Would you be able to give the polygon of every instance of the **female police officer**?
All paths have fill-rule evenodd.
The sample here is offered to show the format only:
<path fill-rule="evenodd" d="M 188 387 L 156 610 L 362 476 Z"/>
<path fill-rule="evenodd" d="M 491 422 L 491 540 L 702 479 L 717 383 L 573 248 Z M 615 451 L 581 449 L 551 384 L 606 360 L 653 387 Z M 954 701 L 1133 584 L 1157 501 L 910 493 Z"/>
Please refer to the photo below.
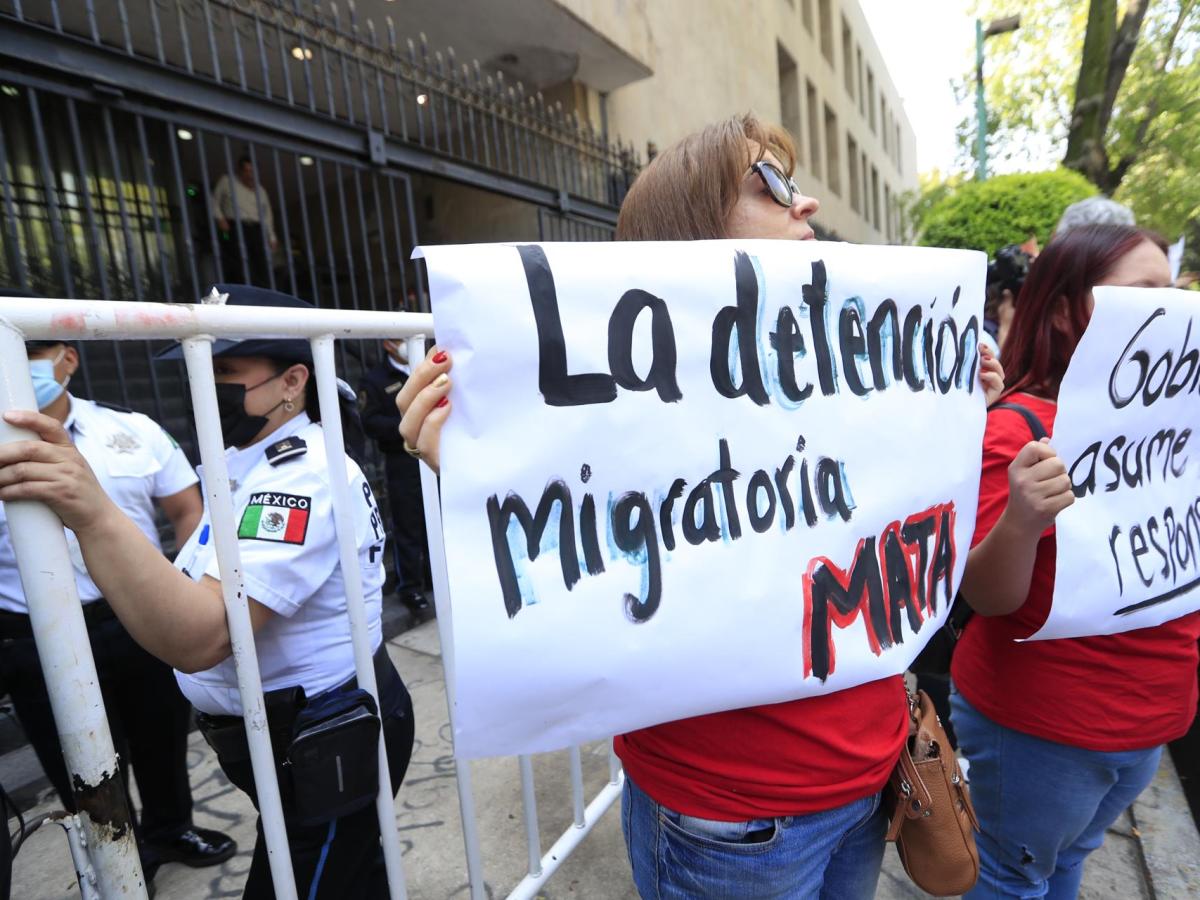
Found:
<path fill-rule="evenodd" d="M 331 508 L 330 474 L 318 418 L 309 344 L 304 340 L 215 341 L 213 365 L 245 580 L 279 774 L 293 865 L 302 897 L 387 896 L 375 808 L 369 791 L 348 809 L 343 795 L 322 791 L 320 778 L 299 775 L 305 760 L 332 748 L 313 747 L 313 740 L 340 740 L 336 753 L 369 764 L 374 758 L 379 725 L 370 700 L 356 690 L 349 626 Z M 197 717 L 228 778 L 256 801 L 208 511 L 172 566 L 107 496 L 57 421 L 33 412 L 11 412 L 6 420 L 43 438 L 0 447 L 0 500 L 37 500 L 47 503 L 77 535 L 88 569 L 124 625 L 142 646 L 177 669 L 180 688 L 201 714 Z M 380 618 L 383 532 L 374 498 L 358 466 L 348 458 L 341 461 L 351 486 L 358 552 L 367 607 L 393 791 L 402 780 L 412 748 L 413 724 L 410 696 L 383 649 Z M 272 291 L 233 285 L 216 287 L 229 304 L 311 308 L 305 301 Z M 273 897 L 261 823 L 244 897 Z M 351 722 L 351 727 L 333 731 L 304 726 L 322 717 Z M 163 356 L 179 356 L 176 346 Z"/>

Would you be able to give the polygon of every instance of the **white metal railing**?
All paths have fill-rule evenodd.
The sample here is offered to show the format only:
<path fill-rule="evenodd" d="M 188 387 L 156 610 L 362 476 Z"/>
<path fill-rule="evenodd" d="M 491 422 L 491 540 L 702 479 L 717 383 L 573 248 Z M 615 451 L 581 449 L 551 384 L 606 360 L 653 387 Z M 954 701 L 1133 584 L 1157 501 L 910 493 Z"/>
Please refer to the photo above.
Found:
<path fill-rule="evenodd" d="M 321 419 L 335 423 L 340 415 L 334 361 L 335 340 L 407 337 L 410 360 L 423 359 L 425 335 L 434 333 L 430 314 L 329 310 L 304 311 L 265 307 L 0 298 L 0 411 L 36 408 L 24 340 L 182 340 L 225 604 L 272 879 L 280 900 L 297 897 L 288 847 L 241 564 L 212 373 L 212 341 L 221 338 L 305 338 L 311 342 Z M 66 763 L 73 778 L 124 798 L 61 522 L 41 503 L 8 503 L 11 534 Z M 574 821 L 545 854 L 541 853 L 531 759 L 519 757 L 529 870 L 509 898 L 532 898 L 621 793 L 622 772 L 610 746 L 610 781 L 585 805 L 580 753 L 577 747 L 569 752 Z M 80 879 L 106 898 L 146 896 L 132 830 L 94 819 L 85 801 L 78 817 L 87 861 L 75 860 Z M 332 503 L 358 682 L 378 700 L 347 480 L 339 475 L 331 479 Z M 437 477 L 424 463 L 421 467 L 430 556 L 451 726 L 455 715 L 453 615 L 446 568 Z M 379 743 L 380 789 L 376 801 L 391 898 L 404 900 L 406 887 L 382 730 Z M 469 762 L 455 758 L 470 898 L 486 897 Z M 331 460 L 344 454 L 341 428 L 324 428 L 325 450 Z M 0 444 L 31 437 L 0 421 Z"/>

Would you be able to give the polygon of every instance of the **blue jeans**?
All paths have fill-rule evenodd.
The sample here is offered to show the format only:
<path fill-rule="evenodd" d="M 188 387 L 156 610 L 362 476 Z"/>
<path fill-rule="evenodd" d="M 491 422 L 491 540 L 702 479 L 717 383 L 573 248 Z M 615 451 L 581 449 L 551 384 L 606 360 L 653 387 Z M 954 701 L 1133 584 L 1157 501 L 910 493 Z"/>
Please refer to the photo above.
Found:
<path fill-rule="evenodd" d="M 835 809 L 812 814 L 741 822 L 721 822 L 682 815 L 664 807 L 627 779 L 622 800 L 622 825 L 637 889 L 643 900 L 825 900 L 872 900 L 882 864 L 886 823 L 878 793 Z"/>
<path fill-rule="evenodd" d="M 951 709 L 960 749 L 969 761 L 970 794 L 982 829 L 977 839 L 981 865 L 978 883 L 964 900 L 996 900 L 1000 898 L 1048 898 L 1052 900 L 1074 900 L 1078 895 L 1085 858 L 1102 844 L 1106 831 L 1154 778 L 1163 748 L 1118 752 L 1091 751 L 1031 736 L 999 725 L 971 706 L 956 690 L 951 695 Z"/>

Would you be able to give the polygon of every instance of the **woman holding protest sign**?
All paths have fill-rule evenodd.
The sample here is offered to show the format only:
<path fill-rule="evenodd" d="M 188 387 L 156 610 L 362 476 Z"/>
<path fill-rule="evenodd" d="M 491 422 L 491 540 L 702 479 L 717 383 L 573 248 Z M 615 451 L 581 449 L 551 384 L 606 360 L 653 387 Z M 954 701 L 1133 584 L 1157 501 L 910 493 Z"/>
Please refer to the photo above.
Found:
<path fill-rule="evenodd" d="M 960 592 L 976 611 L 955 651 L 952 670 L 956 692 L 950 701 L 960 746 L 970 762 L 972 800 L 981 823 L 979 883 L 967 897 L 1029 896 L 1076 897 L 1086 856 L 1102 844 L 1105 831 L 1153 779 L 1164 743 L 1185 734 L 1196 710 L 1199 612 L 1153 627 L 1104 636 L 1025 641 L 1048 617 L 1056 578 L 1055 516 L 1075 501 L 1072 478 L 1047 439 L 1033 440 L 1033 426 L 1052 434 L 1060 383 L 1092 313 L 1094 285 L 1169 287 L 1172 277 L 1160 238 L 1129 226 L 1093 225 L 1071 230 L 1052 241 L 1028 271 L 1005 350 L 1010 385 L 1003 399 L 1024 409 L 995 409 L 988 417 L 976 533 Z"/>
<path fill-rule="evenodd" d="M 884 849 L 885 820 L 879 797 L 906 739 L 907 706 L 901 676 L 893 676 L 830 695 L 685 719 L 618 736 L 615 745 L 628 774 L 623 802 L 623 824 L 636 884 L 643 897 L 816 897 L 858 900 L 874 896 Z M 621 208 L 617 239 L 670 241 L 725 238 L 807 240 L 815 238 L 809 220 L 819 209 L 818 201 L 801 193 L 790 177 L 796 160 L 792 141 L 784 131 L 746 115 L 711 125 L 660 154 L 639 176 Z M 437 469 L 440 430 L 451 410 L 451 358 L 437 348 L 417 369 L 397 398 L 405 447 Z M 980 376 L 986 390 L 998 394 L 1004 380 L 997 361 L 986 355 Z"/>

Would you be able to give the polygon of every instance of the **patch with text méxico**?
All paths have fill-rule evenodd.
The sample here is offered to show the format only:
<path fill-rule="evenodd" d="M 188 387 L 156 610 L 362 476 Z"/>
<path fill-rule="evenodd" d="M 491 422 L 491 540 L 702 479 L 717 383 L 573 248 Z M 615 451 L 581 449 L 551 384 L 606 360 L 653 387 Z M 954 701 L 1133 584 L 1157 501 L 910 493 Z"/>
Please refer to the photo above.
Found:
<path fill-rule="evenodd" d="M 249 503 L 243 513 L 238 530 L 238 537 L 244 539 L 254 539 L 302 545 L 305 540 L 311 504 L 311 497 L 271 492 L 259 492 L 250 496 Z"/>

